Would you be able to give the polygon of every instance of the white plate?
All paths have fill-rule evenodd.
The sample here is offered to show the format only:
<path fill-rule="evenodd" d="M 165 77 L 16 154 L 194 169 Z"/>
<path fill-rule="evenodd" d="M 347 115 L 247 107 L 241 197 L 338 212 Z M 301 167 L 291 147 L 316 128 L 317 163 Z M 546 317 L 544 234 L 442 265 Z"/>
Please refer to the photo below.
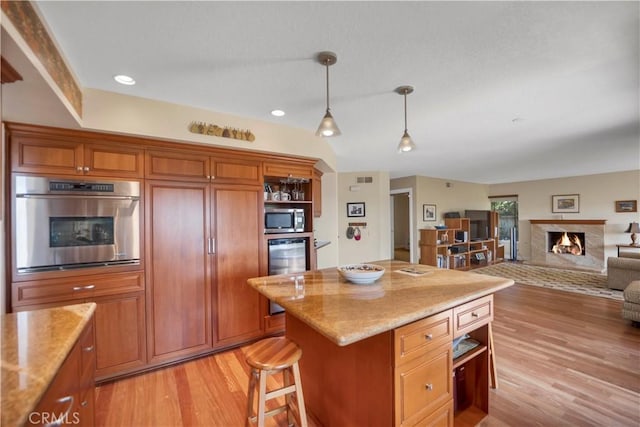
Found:
<path fill-rule="evenodd" d="M 339 274 L 347 280 L 355 284 L 369 284 L 373 283 L 383 275 L 385 271 L 384 267 L 372 264 L 351 264 L 338 267 Z"/>

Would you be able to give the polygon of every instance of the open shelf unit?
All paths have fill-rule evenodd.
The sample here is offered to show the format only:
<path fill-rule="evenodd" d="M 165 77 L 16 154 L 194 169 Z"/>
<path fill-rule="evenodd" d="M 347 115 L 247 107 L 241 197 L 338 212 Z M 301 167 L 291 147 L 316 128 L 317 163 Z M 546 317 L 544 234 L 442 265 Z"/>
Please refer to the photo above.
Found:
<path fill-rule="evenodd" d="M 420 229 L 420 263 L 435 266 L 439 268 L 466 270 L 487 265 L 501 260 L 498 256 L 499 252 L 497 235 L 487 240 L 469 241 L 469 233 L 470 223 L 468 218 L 446 218 L 445 223 L 446 229 Z"/>

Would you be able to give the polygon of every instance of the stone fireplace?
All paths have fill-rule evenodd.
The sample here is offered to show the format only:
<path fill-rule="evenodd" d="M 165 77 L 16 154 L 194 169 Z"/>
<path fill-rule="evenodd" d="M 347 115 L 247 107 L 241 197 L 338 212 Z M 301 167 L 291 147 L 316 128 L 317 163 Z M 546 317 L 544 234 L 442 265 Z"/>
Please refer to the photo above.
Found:
<path fill-rule="evenodd" d="M 553 267 L 590 270 L 604 273 L 606 264 L 604 242 L 605 220 L 530 220 L 531 226 L 531 264 Z"/>

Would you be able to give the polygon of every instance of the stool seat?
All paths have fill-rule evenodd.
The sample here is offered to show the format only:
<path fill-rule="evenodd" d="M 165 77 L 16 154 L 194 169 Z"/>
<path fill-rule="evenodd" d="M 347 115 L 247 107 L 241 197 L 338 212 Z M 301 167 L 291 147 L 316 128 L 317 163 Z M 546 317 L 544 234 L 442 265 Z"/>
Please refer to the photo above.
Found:
<path fill-rule="evenodd" d="M 300 359 L 302 355 L 302 351 L 295 343 L 284 337 L 275 337 L 261 340 L 251 345 L 245 352 L 246 361 L 251 367 L 262 370 L 280 370 L 285 368 L 291 366 Z"/>
<path fill-rule="evenodd" d="M 248 400 L 246 426 L 257 423 L 258 427 L 264 427 L 266 418 L 286 411 L 289 425 L 296 424 L 300 427 L 307 427 L 307 421 L 298 363 L 302 355 L 302 349 L 296 344 L 285 337 L 276 337 L 261 340 L 246 348 L 245 353 L 246 362 L 251 368 L 248 390 Z M 267 391 L 267 377 L 281 372 L 283 376 L 283 387 L 271 391 Z M 267 410 L 266 401 L 285 396 L 285 404 L 274 409 Z M 255 390 L 258 390 L 257 403 L 257 411 L 254 412 Z"/>

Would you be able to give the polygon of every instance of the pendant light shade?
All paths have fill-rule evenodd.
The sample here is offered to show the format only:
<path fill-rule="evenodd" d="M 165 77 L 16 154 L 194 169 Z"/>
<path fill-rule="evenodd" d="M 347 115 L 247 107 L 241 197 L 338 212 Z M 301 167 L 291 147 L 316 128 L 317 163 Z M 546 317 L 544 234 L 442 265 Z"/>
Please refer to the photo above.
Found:
<path fill-rule="evenodd" d="M 329 67 L 337 62 L 337 57 L 335 53 L 331 52 L 320 52 L 317 57 L 318 62 L 326 67 L 326 112 L 316 132 L 316 136 L 331 137 L 340 135 L 341 133 L 330 111 L 329 100 Z"/>
<path fill-rule="evenodd" d="M 416 146 L 409 134 L 407 128 L 407 95 L 413 92 L 414 88 L 411 86 L 399 86 L 395 91 L 399 94 L 404 96 L 404 132 L 399 144 L 398 145 L 398 153 L 408 152 L 414 150 Z"/>

